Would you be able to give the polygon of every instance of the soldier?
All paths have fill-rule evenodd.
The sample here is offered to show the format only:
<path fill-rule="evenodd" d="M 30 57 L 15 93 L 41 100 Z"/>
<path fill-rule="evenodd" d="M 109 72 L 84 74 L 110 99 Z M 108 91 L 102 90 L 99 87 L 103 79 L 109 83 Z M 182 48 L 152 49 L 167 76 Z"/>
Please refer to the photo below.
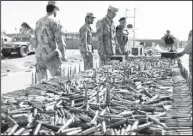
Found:
<path fill-rule="evenodd" d="M 192 92 L 192 29 L 189 33 L 188 38 L 188 42 L 186 46 L 182 52 L 178 53 L 176 53 L 176 57 L 181 57 L 185 54 L 189 54 L 189 82 L 191 89 L 191 94 Z"/>
<path fill-rule="evenodd" d="M 36 66 L 36 70 L 38 81 L 45 79 L 46 73 L 47 69 L 48 71 L 52 77 L 57 76 L 61 76 L 61 69 L 62 59 L 64 59 L 60 49 L 66 45 L 62 36 L 62 28 L 60 24 L 56 19 L 57 11 L 59 11 L 59 9 L 56 2 L 54 1 L 49 1 L 47 7 L 46 6 L 47 14 L 48 15 L 46 15 L 37 21 L 33 40 L 33 44 L 32 44 L 35 49 L 36 55 L 36 62 L 37 60 Z"/>
<path fill-rule="evenodd" d="M 174 41 L 176 38 L 172 35 L 171 35 L 169 30 L 167 30 L 165 35 L 161 38 L 164 42 L 170 49 L 169 48 L 169 52 L 174 52 Z"/>
<path fill-rule="evenodd" d="M 118 42 L 120 46 L 121 51 L 126 57 L 127 59 L 128 53 L 128 48 L 126 47 L 127 45 L 129 32 L 127 28 L 127 22 L 125 17 L 123 17 L 119 19 L 120 25 L 116 27 L 116 37 Z"/>
<path fill-rule="evenodd" d="M 105 65 L 109 60 L 112 55 L 116 54 L 116 51 L 119 51 L 119 54 L 122 54 L 120 48 L 116 39 L 116 32 L 114 24 L 113 19 L 118 11 L 118 9 L 111 6 L 109 6 L 106 17 L 105 17 L 97 22 L 96 26 L 97 32 L 98 50 L 99 57 L 100 61 L 100 66 Z"/>
<path fill-rule="evenodd" d="M 87 13 L 85 19 L 85 24 L 81 27 L 79 31 L 80 35 L 80 43 L 79 47 L 82 58 L 83 56 L 84 66 L 84 70 L 92 69 L 93 67 L 93 55 L 92 38 L 92 31 L 90 25 L 91 24 L 93 24 L 94 18 L 95 18 L 93 14 L 94 13 Z"/>

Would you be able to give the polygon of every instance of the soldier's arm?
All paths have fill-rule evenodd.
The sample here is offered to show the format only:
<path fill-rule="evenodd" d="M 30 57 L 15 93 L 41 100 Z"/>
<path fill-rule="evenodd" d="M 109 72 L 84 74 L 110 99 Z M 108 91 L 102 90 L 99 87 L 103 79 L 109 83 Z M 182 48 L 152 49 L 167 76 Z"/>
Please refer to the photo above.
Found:
<path fill-rule="evenodd" d="M 96 30 L 97 28 L 97 32 L 96 35 L 97 33 L 98 47 L 98 53 L 100 54 L 104 54 L 105 53 L 104 50 L 103 38 L 104 30 L 103 31 L 104 27 L 104 23 L 103 25 L 102 21 L 98 22 L 97 21 Z"/>
<path fill-rule="evenodd" d="M 57 48 L 59 49 L 62 54 L 61 53 L 63 60 L 64 58 L 64 47 L 66 46 L 64 37 L 62 33 L 62 26 L 59 24 L 60 23 L 55 21 L 53 25 L 55 25 L 53 27 L 53 31 L 55 39 L 56 42 L 58 46 L 56 49 L 57 51 Z"/>
<path fill-rule="evenodd" d="M 116 33 L 116 36 L 114 37 L 115 43 L 116 44 L 116 51 L 118 51 L 121 54 L 123 53 L 121 51 L 120 45 L 119 45 L 118 40 L 120 39 L 121 34 L 120 34 L 120 31 L 117 31 L 118 33 Z M 119 39 L 118 38 L 119 38 Z"/>
<path fill-rule="evenodd" d="M 184 53 L 189 54 L 190 54 L 190 53 L 192 50 L 192 37 L 191 37 L 188 42 L 183 51 Z"/>
<path fill-rule="evenodd" d="M 84 28 L 80 29 L 80 39 L 81 45 L 82 45 L 85 52 L 88 52 L 87 43 L 87 30 L 85 26 Z"/>
<path fill-rule="evenodd" d="M 54 23 L 53 31 L 55 39 L 58 45 L 59 46 L 64 47 L 66 45 L 65 42 L 62 32 L 62 26 L 57 22 Z"/>
<path fill-rule="evenodd" d="M 121 31 L 117 30 L 116 32 L 116 36 L 118 43 L 120 41 L 121 37 Z"/>

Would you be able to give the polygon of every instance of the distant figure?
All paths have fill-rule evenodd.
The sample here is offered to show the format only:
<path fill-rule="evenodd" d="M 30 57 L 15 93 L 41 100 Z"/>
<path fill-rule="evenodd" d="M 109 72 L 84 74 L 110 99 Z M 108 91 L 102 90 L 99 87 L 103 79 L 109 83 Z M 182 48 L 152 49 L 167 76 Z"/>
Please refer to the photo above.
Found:
<path fill-rule="evenodd" d="M 173 47 L 174 49 L 174 42 L 176 38 L 172 35 L 170 34 L 170 30 L 167 30 L 165 35 L 161 38 L 163 40 L 167 47 L 171 47 L 170 48 L 169 52 L 173 52 L 174 51 Z"/>
<path fill-rule="evenodd" d="M 93 14 L 94 13 L 87 13 L 85 19 L 85 24 L 81 27 L 79 31 L 80 33 L 80 43 L 79 47 L 82 58 L 83 56 L 84 66 L 84 70 L 92 69 L 93 67 L 93 52 L 94 54 L 92 43 L 92 31 L 90 25 L 94 23 L 93 22 L 95 17 Z"/>

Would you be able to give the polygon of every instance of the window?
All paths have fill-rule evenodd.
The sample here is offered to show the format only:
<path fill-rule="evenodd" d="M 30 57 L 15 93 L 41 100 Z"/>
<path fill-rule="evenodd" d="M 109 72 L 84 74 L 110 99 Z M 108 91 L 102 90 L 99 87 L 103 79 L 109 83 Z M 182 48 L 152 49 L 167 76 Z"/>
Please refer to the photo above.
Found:
<path fill-rule="evenodd" d="M 30 41 L 30 37 L 22 37 L 22 41 L 29 42 Z"/>
<path fill-rule="evenodd" d="M 12 40 L 12 42 L 16 42 L 21 41 L 21 37 L 14 37 Z"/>

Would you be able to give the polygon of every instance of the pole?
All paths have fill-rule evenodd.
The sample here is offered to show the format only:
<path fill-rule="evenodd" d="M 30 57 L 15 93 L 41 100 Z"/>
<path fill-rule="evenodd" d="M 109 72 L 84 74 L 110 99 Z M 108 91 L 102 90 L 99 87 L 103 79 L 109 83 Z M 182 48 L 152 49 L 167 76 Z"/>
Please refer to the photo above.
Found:
<path fill-rule="evenodd" d="M 74 34 L 72 34 L 72 42 L 73 54 L 73 58 L 74 56 L 74 40 L 73 42 L 74 38 Z"/>
<path fill-rule="evenodd" d="M 135 47 L 135 24 L 136 12 L 136 8 L 134 8 L 134 23 L 133 36 L 133 47 Z"/>

